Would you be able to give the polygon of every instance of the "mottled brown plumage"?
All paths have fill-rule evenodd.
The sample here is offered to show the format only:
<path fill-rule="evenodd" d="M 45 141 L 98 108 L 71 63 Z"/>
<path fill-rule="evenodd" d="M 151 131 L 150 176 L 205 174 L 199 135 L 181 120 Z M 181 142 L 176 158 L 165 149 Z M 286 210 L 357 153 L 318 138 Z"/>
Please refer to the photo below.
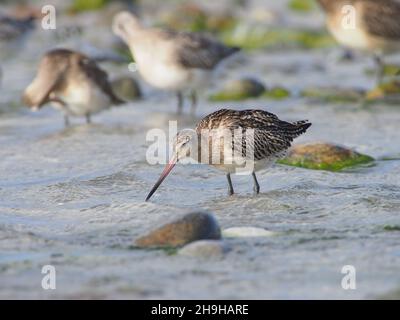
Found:
<path fill-rule="evenodd" d="M 289 148 L 293 139 L 304 133 L 311 124 L 306 121 L 302 121 L 291 123 L 281 120 L 275 115 L 266 111 L 253 109 L 240 111 L 228 109 L 222 109 L 204 117 L 196 127 L 196 131 L 200 134 L 204 130 L 228 129 L 232 131 L 232 135 L 238 128 L 243 134 L 241 140 L 236 139 L 232 139 L 232 149 L 236 149 L 233 144 L 242 144 L 242 153 L 245 157 L 247 152 L 254 153 L 254 161 L 262 160 L 271 157 L 279 156 Z M 244 134 L 250 129 L 254 130 L 254 146 L 246 146 L 245 138 Z"/>
<path fill-rule="evenodd" d="M 400 2 L 394 1 L 382 0 L 368 1 L 364 0 L 364 7 L 363 14 L 366 27 L 369 33 L 375 36 L 396 41 L 400 41 Z"/>
<path fill-rule="evenodd" d="M 229 194 L 233 194 L 233 189 L 230 174 L 238 172 L 252 174 L 254 181 L 254 190 L 258 194 L 259 188 L 255 172 L 271 165 L 285 154 L 294 139 L 306 131 L 312 125 L 307 121 L 300 121 L 292 123 L 281 120 L 275 115 L 266 111 L 253 109 L 240 111 L 228 109 L 221 109 L 203 118 L 198 124 L 194 132 L 182 131 L 178 134 L 174 145 L 175 153 L 159 179 L 150 192 L 146 200 L 149 199 L 178 161 L 188 156 L 203 164 L 208 164 L 227 172 L 227 177 L 229 185 Z M 198 154 L 193 154 L 194 150 Z"/>

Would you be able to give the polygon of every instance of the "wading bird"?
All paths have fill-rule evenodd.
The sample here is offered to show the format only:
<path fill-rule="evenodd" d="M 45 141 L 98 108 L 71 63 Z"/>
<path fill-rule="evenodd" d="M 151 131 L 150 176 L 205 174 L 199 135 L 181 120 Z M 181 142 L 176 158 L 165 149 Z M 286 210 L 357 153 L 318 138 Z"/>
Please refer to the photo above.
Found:
<path fill-rule="evenodd" d="M 362 50 L 373 54 L 378 67 L 378 83 L 382 82 L 384 67 L 382 55 L 388 53 L 392 53 L 400 50 L 400 2 L 393 0 L 317 0 L 327 15 L 327 26 L 329 30 L 338 43 L 350 49 Z"/>
<path fill-rule="evenodd" d="M 98 67 L 94 61 L 81 53 L 64 49 L 55 49 L 45 54 L 40 63 L 37 75 L 33 81 L 26 89 L 23 95 L 23 100 L 32 110 L 37 110 L 47 103 L 52 103 L 52 106 L 64 113 L 65 121 L 65 125 L 69 125 L 69 116 L 85 116 L 87 123 L 90 123 L 90 116 L 114 105 L 122 104 L 124 102 L 115 95 L 108 80 L 107 73 Z"/>
<path fill-rule="evenodd" d="M 178 99 L 178 113 L 182 113 L 183 101 L 183 92 L 191 91 L 192 113 L 194 113 L 197 102 L 196 90 L 203 89 L 211 83 L 213 73 L 223 60 L 240 50 L 239 48 L 226 46 L 213 39 L 197 33 L 180 32 L 155 28 L 145 28 L 135 15 L 125 11 L 119 13 L 114 17 L 113 30 L 129 47 L 137 65 L 138 70 L 145 81 L 154 87 L 163 90 L 176 92 Z"/>
<path fill-rule="evenodd" d="M 161 175 L 147 196 L 146 201 L 151 197 L 179 160 L 189 157 L 193 157 L 195 153 L 198 162 L 211 165 L 226 172 L 228 183 L 228 192 L 231 196 L 234 192 L 231 179 L 231 174 L 239 171 L 253 175 L 255 193 L 259 193 L 260 189 L 255 172 L 261 169 L 269 167 L 278 159 L 285 155 L 293 140 L 305 132 L 312 124 L 307 121 L 300 121 L 292 123 L 280 120 L 276 115 L 262 110 L 247 110 L 239 111 L 227 109 L 221 109 L 203 118 L 197 125 L 195 130 L 189 133 L 185 130 L 178 133 L 174 145 L 174 153 Z M 217 159 L 216 163 L 213 159 Z"/>

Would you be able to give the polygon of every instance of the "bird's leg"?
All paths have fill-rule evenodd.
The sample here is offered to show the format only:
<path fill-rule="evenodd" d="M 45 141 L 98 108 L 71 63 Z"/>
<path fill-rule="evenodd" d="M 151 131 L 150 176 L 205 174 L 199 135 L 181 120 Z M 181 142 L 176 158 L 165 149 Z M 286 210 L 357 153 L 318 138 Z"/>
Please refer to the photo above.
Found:
<path fill-rule="evenodd" d="M 254 185 L 253 189 L 256 194 L 258 194 L 260 190 L 260 187 L 258 182 L 257 179 L 255 172 L 252 172 L 253 182 L 254 180 Z"/>
<path fill-rule="evenodd" d="M 382 84 L 384 76 L 384 65 L 383 60 L 381 56 L 382 55 L 376 54 L 375 53 L 374 58 L 375 62 L 377 66 L 377 85 L 378 85 Z"/>
<path fill-rule="evenodd" d="M 86 123 L 89 124 L 91 123 L 91 117 L 90 113 L 89 113 L 85 115 L 86 119 Z"/>
<path fill-rule="evenodd" d="M 228 195 L 233 195 L 234 193 L 234 191 L 231 179 L 230 173 L 227 173 L 228 187 Z"/>
<path fill-rule="evenodd" d="M 182 92 L 179 91 L 176 93 L 178 101 L 177 109 L 177 113 L 178 115 L 182 114 L 183 106 L 183 96 Z"/>
<path fill-rule="evenodd" d="M 70 125 L 70 123 L 69 118 L 67 114 L 65 114 L 64 117 L 64 121 L 65 127 L 69 127 Z"/>
<path fill-rule="evenodd" d="M 195 90 L 192 90 L 191 93 L 191 114 L 194 115 L 195 115 L 196 108 L 197 104 L 197 95 Z"/>

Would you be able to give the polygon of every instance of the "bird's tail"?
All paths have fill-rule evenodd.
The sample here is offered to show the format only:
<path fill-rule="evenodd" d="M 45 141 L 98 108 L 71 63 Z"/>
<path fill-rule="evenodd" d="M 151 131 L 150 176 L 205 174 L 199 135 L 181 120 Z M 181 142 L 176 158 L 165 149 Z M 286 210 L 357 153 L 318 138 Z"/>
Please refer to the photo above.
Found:
<path fill-rule="evenodd" d="M 242 48 L 235 46 L 233 47 L 228 47 L 225 53 L 225 57 L 231 56 L 232 55 L 242 50 L 240 49 Z"/>
<path fill-rule="evenodd" d="M 293 127 L 292 132 L 295 138 L 306 132 L 308 128 L 313 124 L 308 121 L 309 120 L 301 120 L 303 121 L 299 121 L 292 123 Z"/>

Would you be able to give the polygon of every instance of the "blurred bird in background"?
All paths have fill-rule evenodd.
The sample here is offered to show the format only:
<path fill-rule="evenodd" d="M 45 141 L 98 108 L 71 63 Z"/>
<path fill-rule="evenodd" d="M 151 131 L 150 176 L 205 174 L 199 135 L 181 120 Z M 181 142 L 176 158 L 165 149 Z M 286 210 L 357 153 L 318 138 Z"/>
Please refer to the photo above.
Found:
<path fill-rule="evenodd" d="M 45 54 L 40 63 L 37 75 L 33 81 L 26 89 L 23 95 L 23 101 L 33 110 L 37 110 L 47 103 L 52 103 L 53 107 L 63 112 L 65 119 L 65 125 L 69 125 L 69 116 L 84 116 L 89 124 L 91 115 L 108 108 L 112 105 L 118 105 L 124 102 L 115 95 L 108 80 L 108 76 L 106 72 L 99 68 L 95 62 L 86 56 L 78 52 L 64 49 L 56 49 Z"/>
<path fill-rule="evenodd" d="M 241 50 L 236 47 L 229 47 L 213 39 L 198 33 L 180 32 L 155 28 L 147 28 L 142 25 L 137 17 L 125 10 L 114 17 L 113 30 L 129 47 L 137 65 L 138 70 L 142 77 L 151 85 L 159 89 L 176 92 L 178 100 L 178 113 L 182 113 L 183 103 L 183 93 L 188 90 L 191 96 L 192 108 L 194 114 L 197 103 L 197 91 L 205 88 L 211 84 L 213 73 L 223 60 Z"/>
<path fill-rule="evenodd" d="M 378 68 L 377 77 L 378 83 L 382 82 L 384 74 L 384 66 L 382 58 L 383 54 L 388 54 L 400 51 L 400 2 L 393 0 L 317 0 L 327 15 L 326 23 L 329 30 L 338 43 L 350 49 L 361 50 L 371 53 L 374 57 Z"/>

